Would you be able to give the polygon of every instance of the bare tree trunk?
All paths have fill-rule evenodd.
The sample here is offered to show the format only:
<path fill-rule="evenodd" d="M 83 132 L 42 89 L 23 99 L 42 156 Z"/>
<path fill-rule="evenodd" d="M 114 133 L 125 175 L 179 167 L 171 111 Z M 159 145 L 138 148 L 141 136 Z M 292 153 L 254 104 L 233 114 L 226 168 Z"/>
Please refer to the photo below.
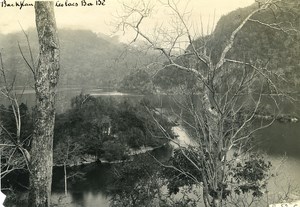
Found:
<path fill-rule="evenodd" d="M 68 186 L 67 188 L 67 166 L 65 165 L 67 165 L 65 161 L 64 163 L 64 183 L 65 191 L 65 195 L 66 197 L 68 192 L 67 191 Z"/>
<path fill-rule="evenodd" d="M 52 176 L 53 154 L 53 137 L 55 113 L 55 92 L 59 74 L 59 48 L 57 31 L 54 13 L 54 3 L 49 1 L 38 1 L 35 3 L 36 25 L 38 34 L 40 55 L 39 56 L 39 61 L 35 73 L 36 108 L 35 115 L 35 122 L 31 150 L 31 161 L 30 166 L 31 170 L 30 179 L 29 206 L 32 207 L 49 207 L 50 203 Z"/>
<path fill-rule="evenodd" d="M 217 207 L 221 206 L 220 200 L 222 200 L 221 193 L 219 188 L 219 184 L 221 183 L 223 179 L 221 165 L 222 167 L 221 159 L 223 155 L 221 154 L 223 146 L 222 136 L 220 136 L 220 132 L 219 121 L 221 119 L 220 115 L 217 110 L 215 100 L 213 87 L 212 83 L 209 88 L 205 85 L 203 90 L 204 92 L 202 101 L 204 114 L 203 117 L 205 117 L 206 127 L 207 132 L 206 139 L 204 142 L 205 148 L 210 155 L 209 162 L 215 165 L 213 174 L 204 176 L 203 179 L 207 179 L 206 182 L 206 186 L 208 191 L 215 191 L 209 196 L 208 194 L 204 194 L 204 198 L 206 197 L 207 201 L 210 201 L 209 197 L 212 196 L 212 201 L 208 204 L 213 207 Z"/>

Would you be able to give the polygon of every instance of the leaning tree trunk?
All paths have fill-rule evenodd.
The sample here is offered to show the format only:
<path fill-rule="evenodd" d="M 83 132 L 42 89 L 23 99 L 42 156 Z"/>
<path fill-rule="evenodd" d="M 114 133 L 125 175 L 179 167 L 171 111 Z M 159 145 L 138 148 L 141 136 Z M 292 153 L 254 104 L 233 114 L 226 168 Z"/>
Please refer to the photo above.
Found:
<path fill-rule="evenodd" d="M 53 2 L 47 1 L 38 1 L 35 3 L 36 25 L 38 34 L 40 55 L 39 56 L 39 61 L 34 75 L 35 81 L 36 101 L 35 122 L 31 148 L 30 175 L 30 181 L 29 204 L 30 207 L 49 207 L 50 203 L 52 176 L 53 152 L 53 137 L 55 113 L 55 93 L 59 75 L 59 48 L 57 31 L 54 13 L 54 6 Z"/>

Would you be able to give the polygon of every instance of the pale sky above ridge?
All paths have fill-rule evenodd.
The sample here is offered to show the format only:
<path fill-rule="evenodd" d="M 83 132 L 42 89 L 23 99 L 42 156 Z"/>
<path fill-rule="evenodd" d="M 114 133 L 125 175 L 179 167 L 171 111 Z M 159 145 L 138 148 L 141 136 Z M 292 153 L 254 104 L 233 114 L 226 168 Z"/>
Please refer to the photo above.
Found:
<path fill-rule="evenodd" d="M 77 3 L 78 7 L 66 7 L 65 5 L 62 7 L 55 7 L 55 12 L 57 24 L 59 28 L 86 29 L 92 30 L 96 33 L 102 33 L 111 36 L 114 29 L 113 21 L 117 11 L 121 11 L 122 2 L 130 2 L 127 0 L 105 0 L 105 6 L 97 6 L 85 7 L 81 6 L 81 1 L 77 0 L 67 0 L 68 3 Z M 195 22 L 199 22 L 201 16 L 203 24 L 207 24 L 209 21 L 211 25 L 215 17 L 215 22 L 223 15 L 228 13 L 233 10 L 251 5 L 255 0 L 189 0 L 191 1 L 183 0 L 179 0 L 180 4 L 184 5 L 188 2 L 187 10 L 191 12 L 190 21 Z M 6 4 L 13 4 L 15 7 L 2 7 L 0 2 L 0 31 L 5 34 L 21 30 L 19 23 L 25 29 L 35 26 L 34 7 L 30 6 L 25 6 L 21 9 L 16 5 L 16 1 L 6 0 Z M 147 29 L 150 30 L 162 20 L 167 18 L 165 12 L 159 8 L 161 11 L 151 16 L 151 20 L 147 20 Z M 53 2 L 58 5 L 60 3 L 65 4 L 65 0 L 57 0 Z M 150 0 L 153 5 L 158 6 L 159 4 L 157 0 Z M 34 1 L 29 0 L 25 0 L 26 4 L 34 3 Z M 85 1 L 95 4 L 95 0 L 87 0 Z M 120 38 L 126 41 L 126 38 L 131 39 L 125 36 Z M 121 37 L 122 33 L 117 34 Z M 126 36 L 130 36 L 128 32 Z"/>

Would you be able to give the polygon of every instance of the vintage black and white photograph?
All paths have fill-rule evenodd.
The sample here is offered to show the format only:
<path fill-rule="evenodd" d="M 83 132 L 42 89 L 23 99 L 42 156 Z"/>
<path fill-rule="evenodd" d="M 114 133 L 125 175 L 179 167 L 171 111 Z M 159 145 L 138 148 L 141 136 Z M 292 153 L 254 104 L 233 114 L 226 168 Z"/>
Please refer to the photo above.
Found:
<path fill-rule="evenodd" d="M 0 0 L 0 207 L 300 207 L 300 0 L 57 0 L 51 1 L 17 0 Z"/>

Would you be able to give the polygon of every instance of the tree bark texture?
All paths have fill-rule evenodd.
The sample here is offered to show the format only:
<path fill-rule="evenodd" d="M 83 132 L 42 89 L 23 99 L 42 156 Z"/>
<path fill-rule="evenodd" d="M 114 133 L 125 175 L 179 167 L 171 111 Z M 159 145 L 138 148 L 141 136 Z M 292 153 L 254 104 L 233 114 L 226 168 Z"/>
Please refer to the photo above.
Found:
<path fill-rule="evenodd" d="M 35 120 L 33 136 L 31 146 L 30 175 L 30 181 L 29 204 L 30 207 L 49 207 L 50 203 L 52 178 L 53 152 L 53 138 L 55 114 L 55 102 L 56 90 L 59 74 L 59 47 L 57 31 L 54 13 L 54 3 L 50 1 L 38 1 L 35 3 L 36 25 L 39 42 L 39 61 L 34 73 L 35 83 L 36 101 Z"/>

